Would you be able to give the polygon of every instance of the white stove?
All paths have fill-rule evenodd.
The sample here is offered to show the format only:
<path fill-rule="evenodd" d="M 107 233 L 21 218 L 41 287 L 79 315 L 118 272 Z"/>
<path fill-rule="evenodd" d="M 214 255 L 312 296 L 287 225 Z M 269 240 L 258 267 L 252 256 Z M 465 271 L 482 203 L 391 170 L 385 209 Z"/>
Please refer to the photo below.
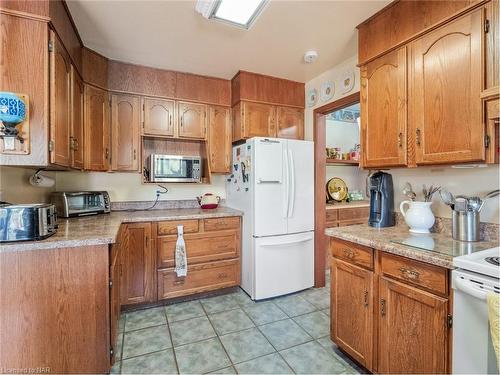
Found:
<path fill-rule="evenodd" d="M 500 254 L 500 247 L 488 249 L 456 257 L 453 260 L 453 265 L 458 268 L 469 271 L 475 272 L 479 274 L 488 276 L 500 279 L 500 266 L 499 262 Z"/>
<path fill-rule="evenodd" d="M 500 294 L 500 267 L 499 263 L 500 247 L 496 247 L 461 256 L 454 258 L 453 263 L 458 269 L 452 271 L 452 286 L 454 291 L 453 316 L 453 337 L 452 374 L 482 374 L 499 373 L 498 367 L 491 337 L 488 315 L 487 300 L 489 294 Z"/>

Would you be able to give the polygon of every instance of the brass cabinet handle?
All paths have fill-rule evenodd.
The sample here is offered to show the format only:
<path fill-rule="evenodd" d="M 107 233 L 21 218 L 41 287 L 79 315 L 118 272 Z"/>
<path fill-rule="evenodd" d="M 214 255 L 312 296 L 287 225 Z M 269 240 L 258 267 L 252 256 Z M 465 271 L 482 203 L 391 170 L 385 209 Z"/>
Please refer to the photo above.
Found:
<path fill-rule="evenodd" d="M 105 159 L 108 159 L 109 157 L 109 150 L 107 147 L 105 150 Z"/>
<path fill-rule="evenodd" d="M 133 160 L 136 160 L 137 158 L 137 153 L 135 148 L 133 151 Z"/>
<path fill-rule="evenodd" d="M 170 113 L 169 118 L 169 128 L 173 127 L 172 126 L 172 116 Z"/>
<path fill-rule="evenodd" d="M 420 146 L 421 144 L 421 131 L 418 127 L 416 130 L 416 142 L 417 146 Z"/>
<path fill-rule="evenodd" d="M 364 293 L 364 306 L 367 307 L 368 307 L 369 304 L 368 299 L 368 295 L 369 295 L 367 290 L 365 290 Z"/>
<path fill-rule="evenodd" d="M 174 281 L 174 285 L 181 285 L 185 283 L 185 278 L 182 278 L 182 279 Z"/>
<path fill-rule="evenodd" d="M 381 299 L 381 316 L 385 316 L 386 314 L 386 303 L 385 299 Z"/>
<path fill-rule="evenodd" d="M 398 135 L 398 145 L 401 149 L 402 147 L 402 135 L 401 131 Z"/>
<path fill-rule="evenodd" d="M 344 250 L 343 248 L 344 256 L 350 259 L 354 259 L 354 258 L 356 254 L 354 251 L 348 248 L 345 248 Z"/>
<path fill-rule="evenodd" d="M 147 236 L 145 236 L 145 246 L 148 247 L 149 239 L 149 237 Z"/>
<path fill-rule="evenodd" d="M 183 127 L 183 116 L 181 116 L 181 119 L 180 126 Z"/>
<path fill-rule="evenodd" d="M 79 144 L 78 139 L 74 138 L 73 139 L 73 149 L 74 151 L 78 151 L 79 147 Z"/>
<path fill-rule="evenodd" d="M 69 139 L 69 146 L 70 150 L 74 150 L 74 137 L 70 136 Z"/>
<path fill-rule="evenodd" d="M 399 268 L 400 272 L 401 270 L 402 275 L 405 279 L 412 280 L 418 280 L 420 275 L 420 274 L 418 271 L 404 267 Z"/>

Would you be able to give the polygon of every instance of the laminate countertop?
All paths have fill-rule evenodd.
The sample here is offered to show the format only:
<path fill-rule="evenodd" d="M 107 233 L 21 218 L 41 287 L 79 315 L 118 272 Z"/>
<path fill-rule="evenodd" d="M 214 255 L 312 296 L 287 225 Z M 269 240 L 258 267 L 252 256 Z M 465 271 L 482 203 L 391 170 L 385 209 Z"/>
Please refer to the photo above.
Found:
<path fill-rule="evenodd" d="M 325 234 L 331 237 L 355 243 L 382 251 L 446 268 L 450 269 L 454 269 L 453 262 L 454 257 L 498 246 L 498 242 L 487 241 L 473 242 L 464 242 L 453 240 L 450 235 L 443 233 L 419 234 L 414 234 L 410 233 L 407 226 L 403 225 L 379 229 L 371 227 L 366 224 L 343 227 L 329 228 L 325 229 Z"/>
<path fill-rule="evenodd" d="M 215 218 L 237 216 L 242 216 L 243 212 L 226 207 L 218 207 L 220 208 L 209 210 L 203 210 L 199 208 L 192 208 L 170 209 L 143 211 L 114 211 L 108 214 L 65 219 L 58 219 L 58 228 L 57 233 L 46 239 L 38 241 L 12 242 L 0 244 L 0 252 L 30 251 L 32 250 L 51 249 L 65 247 L 75 247 L 110 244 L 115 243 L 121 223 L 148 222 L 178 220 Z"/>

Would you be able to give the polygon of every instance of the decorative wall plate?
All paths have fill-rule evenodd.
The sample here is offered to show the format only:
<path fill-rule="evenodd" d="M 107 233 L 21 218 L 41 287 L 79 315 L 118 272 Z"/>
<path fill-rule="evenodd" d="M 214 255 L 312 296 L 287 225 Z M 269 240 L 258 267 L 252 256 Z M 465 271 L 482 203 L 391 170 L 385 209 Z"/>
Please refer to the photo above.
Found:
<path fill-rule="evenodd" d="M 323 102 L 326 102 L 332 99 L 334 95 L 335 87 L 334 83 L 330 81 L 324 82 L 320 89 L 320 97 Z"/>
<path fill-rule="evenodd" d="M 354 87 L 355 75 L 353 70 L 345 72 L 345 73 L 342 77 L 341 85 L 343 94 L 350 92 L 353 88 Z"/>
<path fill-rule="evenodd" d="M 307 92 L 307 105 L 308 107 L 312 107 L 317 103 L 318 97 L 318 93 L 316 89 L 314 87 Z"/>

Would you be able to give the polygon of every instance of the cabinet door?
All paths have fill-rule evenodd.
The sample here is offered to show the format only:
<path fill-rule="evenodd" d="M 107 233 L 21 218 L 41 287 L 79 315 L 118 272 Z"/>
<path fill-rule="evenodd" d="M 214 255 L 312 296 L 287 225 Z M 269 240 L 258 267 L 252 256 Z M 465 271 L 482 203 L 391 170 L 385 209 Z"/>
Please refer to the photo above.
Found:
<path fill-rule="evenodd" d="M 381 277 L 380 282 L 380 302 L 378 348 L 379 358 L 378 369 L 379 373 L 446 373 L 447 343 L 447 300 L 404 284 Z"/>
<path fill-rule="evenodd" d="M 140 98 L 136 96 L 126 95 L 112 95 L 111 102 L 111 116 L 112 156 L 111 158 L 112 170 L 119 171 L 138 171 L 139 165 L 138 159 L 139 147 L 140 109 L 141 111 Z"/>
<path fill-rule="evenodd" d="M 174 129 L 175 115 L 174 111 L 175 105 L 175 101 L 168 100 L 145 98 L 144 101 L 144 124 L 143 133 L 146 135 L 156 135 L 172 137 L 175 135 Z"/>
<path fill-rule="evenodd" d="M 120 277 L 121 267 L 119 243 L 117 243 L 112 245 L 111 254 L 118 254 L 112 258 L 110 269 L 110 289 L 111 287 L 110 296 L 110 343 L 113 353 L 112 363 L 114 363 L 116 353 L 117 339 L 117 335 L 119 326 L 120 312 Z"/>
<path fill-rule="evenodd" d="M 485 131 L 482 117 L 481 102 L 483 37 L 482 20 L 482 8 L 427 34 L 411 44 L 411 56 L 410 93 L 412 97 L 409 120 L 412 131 L 412 142 L 415 148 L 416 164 L 431 164 L 482 161 L 485 157 L 484 137 Z"/>
<path fill-rule="evenodd" d="M 178 126 L 179 124 L 178 136 L 181 138 L 202 139 L 206 139 L 207 130 L 206 105 L 202 104 L 183 102 L 178 102 Z"/>
<path fill-rule="evenodd" d="M 300 139 L 304 139 L 304 111 L 303 109 L 287 107 L 277 107 L 277 138 Z"/>
<path fill-rule="evenodd" d="M 232 146 L 231 139 L 231 112 L 228 107 L 211 106 L 209 109 L 209 130 L 208 139 L 209 145 L 210 167 L 212 173 L 230 173 L 231 169 L 230 165 L 231 161 Z"/>
<path fill-rule="evenodd" d="M 154 290 L 153 286 L 154 276 L 153 272 L 154 266 L 153 248 L 151 242 L 151 223 L 135 223 L 133 224 L 126 224 L 123 241 L 121 258 L 122 262 L 121 295 L 121 299 L 122 305 L 136 304 L 154 301 Z"/>
<path fill-rule="evenodd" d="M 51 141 L 50 156 L 51 163 L 68 167 L 70 166 L 70 128 L 71 118 L 70 101 L 71 95 L 70 91 L 71 75 L 71 65 L 69 57 L 61 43 L 52 30 L 49 35 L 51 35 L 52 50 L 50 54 L 50 137 Z"/>
<path fill-rule="evenodd" d="M 275 113 L 276 111 L 276 107 L 271 105 L 249 102 L 242 102 L 243 122 L 243 138 L 262 137 L 276 137 L 276 127 L 275 123 L 276 117 Z"/>
<path fill-rule="evenodd" d="M 373 272 L 344 262 L 335 258 L 332 261 L 332 276 L 331 280 L 332 298 L 331 331 L 333 341 L 366 368 L 371 369 L 372 364 L 373 342 Z"/>
<path fill-rule="evenodd" d="M 71 135 L 70 139 L 71 157 L 71 167 L 78 169 L 84 169 L 84 85 L 82 80 L 76 71 L 76 70 L 72 65 L 71 86 L 71 106 L 72 110 L 71 119 Z"/>
<path fill-rule="evenodd" d="M 400 49 L 387 54 L 369 63 L 361 68 L 361 138 L 363 167 L 402 166 L 406 165 L 407 153 L 406 148 L 407 130 L 407 95 L 406 80 L 407 76 L 406 47 Z"/>
<path fill-rule="evenodd" d="M 84 154 L 85 160 L 85 169 L 96 171 L 107 171 L 109 168 L 109 105 L 108 92 L 85 84 L 85 110 L 84 114 L 85 134 L 85 150 Z"/>

